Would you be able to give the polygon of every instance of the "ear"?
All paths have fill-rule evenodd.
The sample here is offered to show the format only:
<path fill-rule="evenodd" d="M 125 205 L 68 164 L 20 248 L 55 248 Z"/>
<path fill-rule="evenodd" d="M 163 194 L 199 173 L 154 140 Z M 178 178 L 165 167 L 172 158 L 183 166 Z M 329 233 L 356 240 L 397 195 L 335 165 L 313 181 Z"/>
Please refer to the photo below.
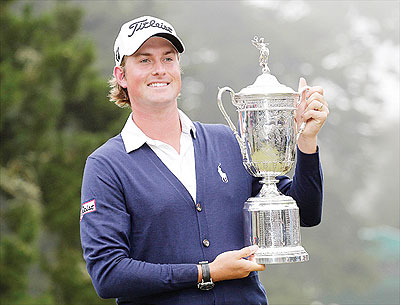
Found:
<path fill-rule="evenodd" d="M 126 80 L 124 71 L 122 67 L 120 66 L 115 66 L 114 69 L 114 75 L 119 85 L 123 88 L 127 88 L 127 82 Z"/>

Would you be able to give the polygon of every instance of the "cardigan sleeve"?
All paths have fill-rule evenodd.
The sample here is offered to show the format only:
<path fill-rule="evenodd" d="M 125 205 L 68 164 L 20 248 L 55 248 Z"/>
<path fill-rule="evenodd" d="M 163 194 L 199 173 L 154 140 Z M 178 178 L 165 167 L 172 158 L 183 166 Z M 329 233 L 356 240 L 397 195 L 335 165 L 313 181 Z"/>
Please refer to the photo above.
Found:
<path fill-rule="evenodd" d="M 197 266 L 193 264 L 156 264 L 132 259 L 129 254 L 131 240 L 130 235 L 133 219 L 126 207 L 121 183 L 116 176 L 111 173 L 104 164 L 95 158 L 89 157 L 85 167 L 82 186 L 80 232 L 84 258 L 95 289 L 99 296 L 103 298 L 130 297 L 137 297 L 196 286 L 198 275 Z"/>
<path fill-rule="evenodd" d="M 276 178 L 279 180 L 278 189 L 284 194 L 290 196 L 295 200 L 299 208 L 300 214 L 301 226 L 306 226 L 308 227 L 320 224 L 322 213 L 323 189 L 323 175 L 319 157 L 319 150 L 313 154 L 308 154 L 302 153 L 297 147 L 297 161 L 294 175 L 292 180 L 285 176 L 280 176 Z"/>

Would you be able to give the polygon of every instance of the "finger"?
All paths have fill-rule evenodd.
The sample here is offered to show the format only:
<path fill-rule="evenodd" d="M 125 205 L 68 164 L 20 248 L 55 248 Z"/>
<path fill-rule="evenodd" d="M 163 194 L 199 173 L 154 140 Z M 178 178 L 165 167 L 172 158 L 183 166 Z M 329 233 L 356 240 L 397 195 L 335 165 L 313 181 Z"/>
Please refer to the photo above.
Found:
<path fill-rule="evenodd" d="M 313 87 L 309 87 L 311 88 L 307 91 L 306 96 L 308 101 L 314 94 L 317 94 L 323 98 L 324 94 L 324 89 L 321 88 L 323 87 L 315 86 Z"/>
<path fill-rule="evenodd" d="M 256 262 L 256 260 L 255 255 L 251 255 L 248 259 L 248 261 L 252 262 L 254 264 L 259 265 L 261 265 Z"/>
<path fill-rule="evenodd" d="M 299 81 L 298 90 L 298 92 L 301 92 L 300 95 L 297 105 L 300 110 L 302 110 L 300 105 L 304 105 L 304 103 L 303 103 L 307 97 L 308 96 L 307 93 L 309 90 L 306 80 L 302 77 L 301 77 Z"/>
<path fill-rule="evenodd" d="M 255 253 L 258 249 L 258 247 L 257 245 L 253 245 L 251 246 L 245 247 L 237 251 L 238 256 L 239 258 L 248 257 Z"/>
<path fill-rule="evenodd" d="M 252 255 L 247 259 L 241 259 L 242 263 L 246 264 L 247 267 L 246 268 L 251 271 L 261 271 L 265 269 L 265 268 L 264 264 L 259 264 L 257 263 L 255 258 L 254 255 Z"/>
<path fill-rule="evenodd" d="M 324 113 L 326 114 L 326 117 L 329 113 L 329 109 L 326 104 L 325 105 L 322 101 L 316 100 L 314 100 L 309 104 L 303 113 L 301 117 L 303 120 L 305 114 L 310 111 L 314 111 Z"/>
<path fill-rule="evenodd" d="M 304 120 L 302 119 L 305 112 L 307 111 L 314 110 L 323 111 L 323 105 L 326 103 L 322 95 L 318 92 L 314 92 L 305 102 L 298 106 L 296 111 L 295 120 L 299 128 L 299 124 L 301 124 Z"/>
<path fill-rule="evenodd" d="M 324 94 L 324 91 L 322 87 L 320 86 L 314 86 L 310 87 L 310 95 L 315 92 L 317 92 L 322 95 Z"/>
<path fill-rule="evenodd" d="M 322 111 L 326 110 L 328 108 L 325 105 L 325 104 L 318 100 L 313 100 L 311 103 L 310 102 L 304 112 L 311 110 Z"/>
<path fill-rule="evenodd" d="M 328 112 L 312 110 L 308 110 L 310 111 L 306 111 L 302 116 L 302 118 L 304 121 L 308 121 L 311 119 L 315 120 L 318 123 L 322 125 L 325 121 L 328 115 Z M 309 125 L 308 123 L 307 126 Z"/>
<path fill-rule="evenodd" d="M 304 87 L 307 86 L 307 83 L 305 79 L 306 78 L 300 77 L 298 88 L 298 92 L 299 91 Z"/>
<path fill-rule="evenodd" d="M 328 107 L 328 104 L 324 98 L 320 93 L 316 92 L 312 94 L 307 100 L 307 105 L 310 105 L 312 102 L 317 101 L 323 104 L 327 107 Z"/>
<path fill-rule="evenodd" d="M 252 263 L 251 270 L 252 271 L 264 271 L 265 269 L 265 265 L 263 264 L 259 264 L 255 262 L 250 262 Z"/>

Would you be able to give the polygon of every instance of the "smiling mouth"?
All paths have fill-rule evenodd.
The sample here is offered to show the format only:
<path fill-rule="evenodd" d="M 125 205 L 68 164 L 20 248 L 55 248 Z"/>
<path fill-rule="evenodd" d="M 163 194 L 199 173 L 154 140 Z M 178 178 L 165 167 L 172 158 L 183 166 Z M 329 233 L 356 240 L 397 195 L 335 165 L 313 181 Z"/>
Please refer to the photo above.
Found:
<path fill-rule="evenodd" d="M 169 83 L 165 82 L 158 82 L 156 83 L 151 83 L 146 86 L 151 87 L 153 88 L 156 87 L 164 87 L 169 85 Z"/>

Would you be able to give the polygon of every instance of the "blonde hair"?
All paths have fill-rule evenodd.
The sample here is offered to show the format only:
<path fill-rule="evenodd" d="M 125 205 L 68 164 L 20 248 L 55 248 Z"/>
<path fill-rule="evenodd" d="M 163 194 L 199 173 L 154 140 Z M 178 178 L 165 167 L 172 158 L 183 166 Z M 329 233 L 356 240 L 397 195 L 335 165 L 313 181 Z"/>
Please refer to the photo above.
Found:
<path fill-rule="evenodd" d="M 127 89 L 122 87 L 118 84 L 117 80 L 114 75 L 113 75 L 108 82 L 111 89 L 110 88 L 109 94 L 108 96 L 110 101 L 113 102 L 118 106 L 122 108 L 126 107 L 130 107 L 130 102 L 128 94 Z M 123 70 L 124 74 L 125 73 L 125 69 L 126 57 L 125 55 L 120 65 Z"/>

